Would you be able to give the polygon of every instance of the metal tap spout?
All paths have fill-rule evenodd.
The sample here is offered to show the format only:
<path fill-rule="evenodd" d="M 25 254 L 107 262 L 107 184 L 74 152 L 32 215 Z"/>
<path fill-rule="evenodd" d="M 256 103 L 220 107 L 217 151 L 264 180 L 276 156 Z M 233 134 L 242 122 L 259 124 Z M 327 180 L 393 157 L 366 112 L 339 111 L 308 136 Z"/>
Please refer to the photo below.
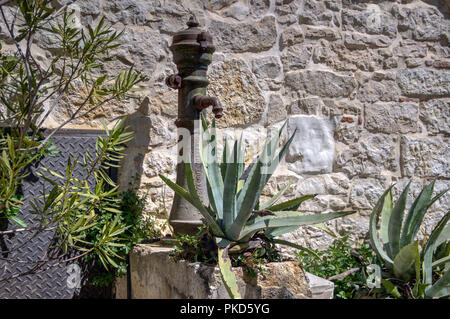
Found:
<path fill-rule="evenodd" d="M 195 95 L 193 99 L 193 104 L 195 108 L 199 111 L 203 111 L 201 110 L 208 108 L 206 107 L 212 106 L 212 111 L 215 115 L 215 119 L 220 119 L 223 115 L 223 108 L 218 98 L 204 95 Z"/>

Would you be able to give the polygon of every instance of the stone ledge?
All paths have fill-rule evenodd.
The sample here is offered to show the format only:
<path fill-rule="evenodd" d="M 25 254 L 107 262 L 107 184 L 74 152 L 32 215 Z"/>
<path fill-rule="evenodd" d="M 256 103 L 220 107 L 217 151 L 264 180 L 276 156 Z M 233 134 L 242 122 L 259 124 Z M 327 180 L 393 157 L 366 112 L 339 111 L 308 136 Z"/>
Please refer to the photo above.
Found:
<path fill-rule="evenodd" d="M 153 244 L 142 244 L 136 246 L 130 255 L 131 271 L 131 299 L 176 299 L 180 298 L 205 299 L 229 299 L 228 294 L 223 284 L 218 268 L 197 263 L 189 263 L 185 261 L 174 262 L 168 254 L 173 251 L 172 247 Z M 271 263 L 264 265 L 266 272 L 260 273 L 257 278 L 252 278 L 242 272 L 242 268 L 234 268 L 233 270 L 237 276 L 240 292 L 243 298 L 252 299 L 331 299 L 333 295 L 334 283 L 305 272 L 296 262 L 288 261 L 289 262 Z M 126 276 L 116 280 L 115 293 L 117 299 L 127 299 L 127 285 Z"/>

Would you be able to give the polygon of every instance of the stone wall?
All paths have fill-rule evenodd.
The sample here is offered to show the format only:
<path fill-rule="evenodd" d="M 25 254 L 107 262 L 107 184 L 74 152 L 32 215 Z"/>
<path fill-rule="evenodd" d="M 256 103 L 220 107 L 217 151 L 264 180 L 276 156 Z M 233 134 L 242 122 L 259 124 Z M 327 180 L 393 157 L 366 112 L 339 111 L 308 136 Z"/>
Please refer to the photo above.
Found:
<path fill-rule="evenodd" d="M 219 268 L 210 266 L 200 263 L 189 263 L 184 260 L 175 262 L 170 256 L 173 251 L 173 247 L 149 244 L 136 245 L 130 254 L 130 299 L 228 299 L 229 295 L 222 280 Z M 306 272 L 294 261 L 267 263 L 264 268 L 256 277 L 252 277 L 240 268 L 233 268 L 241 296 L 246 299 L 332 299 L 334 287 L 332 282 Z M 115 283 L 115 295 L 117 299 L 126 299 L 128 294 L 127 287 L 127 279 L 123 277 Z"/>
<path fill-rule="evenodd" d="M 450 6 L 447 1 L 308 0 L 78 0 L 73 6 L 82 25 L 96 22 L 102 14 L 118 30 L 124 29 L 123 46 L 114 53 L 119 60 L 106 71 L 114 73 L 122 67 L 133 64 L 149 77 L 138 100 L 106 106 L 101 112 L 73 124 L 78 127 L 97 127 L 103 117 L 110 121 L 128 113 L 128 122 L 136 131 L 136 139 L 129 147 L 129 155 L 122 168 L 121 175 L 123 188 L 137 175 L 135 182 L 148 194 L 147 211 L 164 218 L 170 208 L 173 194 L 156 175 L 164 173 L 175 179 L 177 94 L 164 84 L 165 77 L 176 72 L 169 49 L 173 33 L 185 28 L 190 13 L 194 13 L 201 24 L 213 35 L 217 49 L 209 70 L 210 94 L 218 97 L 226 107 L 225 115 L 218 127 L 227 128 L 225 134 L 244 132 L 245 141 L 250 146 L 255 146 L 268 130 L 279 127 L 288 117 L 288 133 L 298 129 L 293 145 L 265 191 L 264 196 L 273 194 L 288 182 L 293 181 L 287 197 L 316 193 L 317 197 L 304 205 L 301 209 L 317 212 L 332 210 L 356 209 L 359 213 L 328 224 L 338 231 L 350 230 L 362 238 L 368 229 L 368 215 L 376 200 L 391 183 L 396 182 L 395 195 L 412 179 L 412 194 L 416 196 L 424 184 L 435 178 L 437 192 L 449 187 L 450 81 Z M 306 227 L 287 236 L 301 243 L 320 247 L 329 242 L 331 237 L 311 227 Z M 425 230 L 429 231 L 433 224 L 449 207 L 449 194 L 433 206 Z M 55 107 L 59 110 L 48 122 L 49 127 L 64 120 L 71 105 L 69 100 Z M 50 57 L 51 41 L 43 37 L 36 40 L 44 59 Z"/>

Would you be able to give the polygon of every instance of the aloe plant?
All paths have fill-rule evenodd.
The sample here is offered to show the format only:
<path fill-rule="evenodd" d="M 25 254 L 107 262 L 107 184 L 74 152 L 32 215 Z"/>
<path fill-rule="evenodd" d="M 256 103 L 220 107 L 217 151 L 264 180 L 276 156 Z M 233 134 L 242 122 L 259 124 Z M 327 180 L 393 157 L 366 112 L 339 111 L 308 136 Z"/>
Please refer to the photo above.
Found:
<path fill-rule="evenodd" d="M 389 275 L 406 282 L 415 274 L 415 284 L 413 290 L 413 297 L 442 297 L 450 295 L 450 273 L 448 269 L 450 258 L 450 225 L 447 224 L 450 218 L 450 212 L 447 212 L 437 224 L 428 238 L 426 238 L 421 246 L 416 237 L 427 211 L 433 203 L 445 194 L 447 190 L 442 191 L 432 198 L 435 182 L 433 181 L 424 187 L 405 215 L 406 200 L 411 181 L 403 190 L 397 202 L 393 201 L 392 191 L 393 185 L 387 189 L 379 199 L 373 210 L 370 220 L 369 232 L 371 244 L 379 258 L 387 268 Z M 382 280 L 384 287 L 395 296 L 399 296 L 398 291 L 386 278 Z M 447 266 L 442 276 L 433 283 L 433 268 Z M 379 221 L 380 227 L 376 229 Z"/>
<path fill-rule="evenodd" d="M 233 246 L 238 245 L 246 246 L 257 232 L 262 232 L 277 243 L 275 237 L 294 230 L 301 226 L 319 224 L 332 219 L 345 216 L 355 212 L 349 211 L 307 215 L 296 210 L 302 202 L 315 196 L 311 195 L 304 196 L 278 204 L 275 203 L 287 189 L 287 186 L 267 202 L 259 204 L 259 199 L 263 189 L 269 180 L 274 170 L 285 154 L 294 137 L 295 132 L 276 154 L 276 150 L 286 122 L 277 134 L 268 141 L 255 162 L 246 168 L 244 162 L 245 154 L 242 150 L 242 135 L 239 140 L 235 140 L 232 147 L 225 143 L 221 164 L 218 162 L 215 127 L 215 120 L 209 129 L 205 119 L 202 116 L 200 147 L 201 161 L 206 174 L 209 205 L 202 203 L 197 192 L 190 163 L 185 163 L 186 175 L 188 190 L 183 188 L 161 175 L 162 180 L 179 195 L 194 206 L 202 215 L 212 234 L 216 239 L 219 250 L 219 264 L 226 287 L 232 297 L 239 297 L 235 278 L 228 257 L 228 249 Z M 278 243 L 300 248 L 298 245 L 279 240 Z M 245 179 L 241 178 L 246 175 Z"/>

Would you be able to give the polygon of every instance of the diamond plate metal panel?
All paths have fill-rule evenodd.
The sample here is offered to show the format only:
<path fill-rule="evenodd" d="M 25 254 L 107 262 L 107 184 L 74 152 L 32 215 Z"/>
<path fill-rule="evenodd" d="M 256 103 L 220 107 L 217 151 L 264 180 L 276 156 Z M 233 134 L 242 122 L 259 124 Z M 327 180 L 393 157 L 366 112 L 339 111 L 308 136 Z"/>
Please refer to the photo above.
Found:
<path fill-rule="evenodd" d="M 69 263 L 64 263 L 59 266 L 51 268 L 44 272 L 22 276 L 5 281 L 1 281 L 17 274 L 23 274 L 32 269 L 35 264 L 44 258 L 51 250 L 54 231 L 47 231 L 42 233 L 26 232 L 15 233 L 12 237 L 0 238 L 1 257 L 0 262 L 0 298 L 5 299 L 30 298 L 49 299 L 57 298 L 66 299 L 71 298 L 79 292 L 80 288 L 69 288 L 68 282 L 69 278 L 68 267 Z M 30 203 L 33 199 L 39 200 L 44 191 L 48 192 L 52 189 L 50 184 L 36 174 L 43 166 L 64 176 L 68 157 L 81 159 L 87 150 L 94 155 L 96 137 L 103 132 L 90 130 L 62 130 L 52 137 L 53 142 L 61 152 L 59 157 L 45 157 L 36 166 L 31 168 L 31 174 L 23 184 L 22 189 L 24 196 L 24 204 L 19 215 L 30 227 L 38 226 L 38 222 L 30 212 L 31 208 Z M 81 178 L 85 173 L 79 166 L 74 176 Z M 18 228 L 10 222 L 7 229 Z M 5 251 L 10 251 L 6 256 Z"/>

